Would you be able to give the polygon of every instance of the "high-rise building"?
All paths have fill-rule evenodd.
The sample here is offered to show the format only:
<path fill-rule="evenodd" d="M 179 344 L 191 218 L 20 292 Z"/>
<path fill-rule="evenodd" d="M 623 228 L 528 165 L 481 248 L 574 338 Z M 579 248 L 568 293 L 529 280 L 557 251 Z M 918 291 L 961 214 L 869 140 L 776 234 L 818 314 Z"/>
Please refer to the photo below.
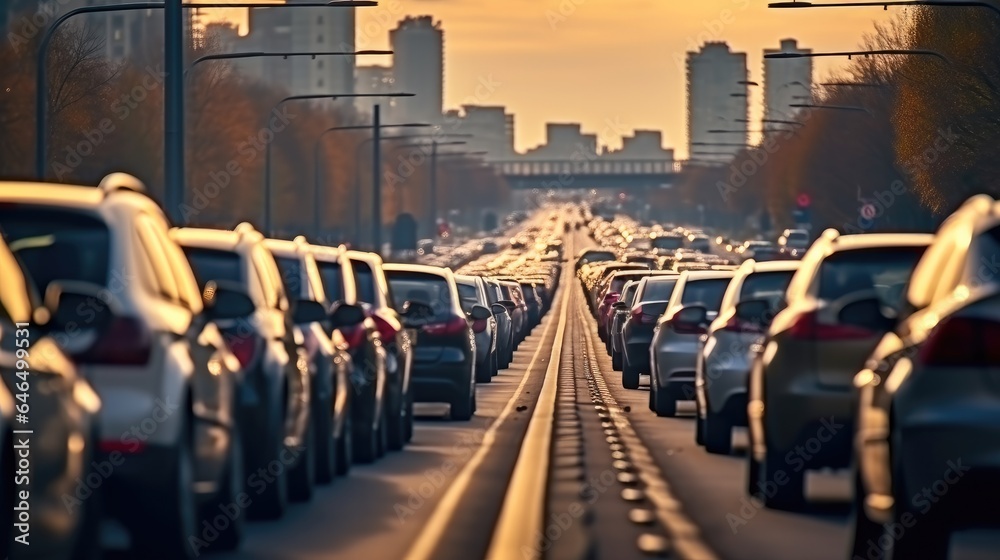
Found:
<path fill-rule="evenodd" d="M 364 65 L 356 67 L 355 82 L 355 92 L 361 94 L 386 94 L 397 90 L 395 83 L 392 66 Z M 376 97 L 374 98 L 356 98 L 355 107 L 360 113 L 370 114 L 375 103 L 380 105 L 380 118 L 385 123 L 395 123 L 398 119 L 397 111 L 400 98 Z"/>
<path fill-rule="evenodd" d="M 393 68 L 395 84 L 397 91 L 417 94 L 414 98 L 399 98 L 400 117 L 412 121 L 435 123 L 441 122 L 443 107 L 444 59 L 443 61 L 444 35 L 440 22 L 434 22 L 432 16 L 407 17 L 400 21 L 397 28 L 390 31 L 390 42 L 393 52 Z"/>
<path fill-rule="evenodd" d="M 808 104 L 811 100 L 813 63 L 810 57 L 801 58 L 773 59 L 763 58 L 765 116 L 765 120 L 793 120 L 798 110 L 791 104 Z M 812 53 L 811 49 L 799 49 L 795 39 L 782 39 L 779 49 L 765 49 L 763 54 L 786 53 Z M 772 128 L 771 124 L 765 123 L 764 128 Z"/>
<path fill-rule="evenodd" d="M 317 7 L 291 9 L 291 24 L 293 29 L 291 50 L 297 52 L 353 52 L 355 48 L 355 8 L 336 8 Z M 292 91 L 298 95 L 354 93 L 355 56 L 321 56 L 314 59 L 307 57 L 296 57 L 291 62 L 293 69 Z M 289 0 L 289 3 L 298 3 L 305 0 Z M 353 103 L 353 99 L 348 99 L 344 103 Z"/>
<path fill-rule="evenodd" d="M 292 52 L 292 12 L 304 9 L 256 8 L 249 11 L 249 34 L 240 39 L 240 51 L 281 52 Z M 292 87 L 294 59 L 286 59 L 275 57 L 257 57 L 238 61 L 240 73 L 266 83 L 288 88 Z M 338 10 L 327 10 L 333 12 Z"/>
<path fill-rule="evenodd" d="M 726 42 L 706 42 L 699 52 L 689 52 L 687 60 L 688 146 L 689 154 L 705 153 L 709 154 L 695 156 L 695 160 L 709 158 L 724 162 L 741 150 L 748 141 L 748 128 L 746 120 L 748 113 L 747 61 L 745 53 L 732 52 Z M 712 130 L 729 131 L 724 133 L 711 133 Z M 721 146 L 717 144 L 734 144 L 731 146 Z"/>

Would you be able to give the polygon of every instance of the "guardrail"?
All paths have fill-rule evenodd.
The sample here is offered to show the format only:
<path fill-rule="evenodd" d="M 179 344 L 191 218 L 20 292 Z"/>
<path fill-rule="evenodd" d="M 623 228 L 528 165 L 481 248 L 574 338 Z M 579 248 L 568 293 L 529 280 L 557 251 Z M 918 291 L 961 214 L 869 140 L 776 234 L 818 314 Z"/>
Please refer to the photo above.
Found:
<path fill-rule="evenodd" d="M 498 161 L 492 163 L 500 174 L 508 176 L 579 175 L 642 175 L 673 174 L 679 170 L 679 162 L 667 160 L 588 160 L 572 161 L 524 160 L 522 161 Z"/>

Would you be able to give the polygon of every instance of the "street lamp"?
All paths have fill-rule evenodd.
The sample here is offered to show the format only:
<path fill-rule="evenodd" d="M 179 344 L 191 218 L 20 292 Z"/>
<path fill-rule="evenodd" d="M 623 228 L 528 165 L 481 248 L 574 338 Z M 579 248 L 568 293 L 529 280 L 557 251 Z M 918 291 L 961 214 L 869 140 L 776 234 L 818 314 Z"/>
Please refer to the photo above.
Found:
<path fill-rule="evenodd" d="M 800 127 L 805 126 L 802 122 L 790 120 L 768 119 L 761 119 L 761 123 L 776 124 L 780 124 L 787 125 L 796 126 Z M 735 119 L 736 122 L 746 123 L 750 123 L 752 121 L 749 119 Z"/>
<path fill-rule="evenodd" d="M 420 134 L 402 135 L 370 137 L 359 142 L 355 148 L 355 160 L 359 160 L 361 148 L 371 142 L 379 145 L 381 140 L 392 140 L 415 139 L 432 137 L 441 138 L 471 138 L 473 134 L 444 133 L 435 132 L 434 133 Z M 356 168 L 355 177 L 355 195 L 354 199 L 355 221 L 355 225 L 354 246 L 361 246 L 361 190 L 360 179 Z M 376 173 L 374 180 L 381 181 L 381 175 Z"/>
<path fill-rule="evenodd" d="M 371 125 L 351 125 L 332 127 L 325 130 L 317 137 L 314 146 L 314 158 L 315 166 L 314 173 L 315 177 L 314 184 L 314 226 L 315 234 L 318 238 L 320 231 L 320 212 L 321 202 L 320 198 L 321 186 L 321 165 L 320 150 L 323 138 L 329 133 L 337 131 L 354 130 L 371 130 Z M 405 123 L 401 124 L 390 124 L 380 125 L 380 128 L 406 128 L 429 127 L 433 125 L 426 123 Z M 356 195 L 355 199 L 360 199 Z M 360 209 L 356 209 L 360 214 Z"/>
<path fill-rule="evenodd" d="M 268 113 L 272 113 L 280 108 L 284 103 L 294 101 L 325 99 L 372 97 L 413 97 L 414 93 L 339 93 L 337 94 L 315 94 L 287 96 L 276 103 Z M 264 224 L 265 232 L 269 235 L 273 235 L 271 227 L 271 149 L 273 142 L 268 142 L 265 146 L 265 168 L 264 172 L 265 178 L 264 191 Z"/>
<path fill-rule="evenodd" d="M 199 64 L 206 61 L 256 58 L 268 58 L 273 57 L 288 58 L 302 56 L 309 56 L 314 59 L 318 56 L 353 56 L 376 55 L 392 55 L 395 51 L 387 50 L 362 50 L 353 52 L 335 51 L 301 52 L 260 52 L 218 53 L 201 56 L 193 61 L 184 72 L 185 77 Z"/>
<path fill-rule="evenodd" d="M 798 2 L 775 2 L 767 4 L 769 8 L 815 8 L 838 7 L 882 7 L 886 11 L 890 6 L 909 7 L 916 6 L 939 7 L 970 7 L 987 8 L 1000 15 L 1000 7 L 984 1 L 957 1 L 935 0 L 925 0 L 905 1 L 891 0 L 880 2 L 826 3 Z"/>
<path fill-rule="evenodd" d="M 877 50 L 848 51 L 832 52 L 782 52 L 765 54 L 764 59 L 784 59 L 801 58 L 824 57 L 836 57 L 845 56 L 849 59 L 855 56 L 907 56 L 911 55 L 918 56 L 932 56 L 938 58 L 947 63 L 952 64 L 950 60 L 942 54 L 936 51 L 920 49 L 881 49 Z"/>
<path fill-rule="evenodd" d="M 865 112 L 872 116 L 874 115 L 866 108 L 859 106 L 837 105 L 804 104 L 791 104 L 788 106 L 795 108 L 823 109 L 830 110 L 857 111 Z"/>

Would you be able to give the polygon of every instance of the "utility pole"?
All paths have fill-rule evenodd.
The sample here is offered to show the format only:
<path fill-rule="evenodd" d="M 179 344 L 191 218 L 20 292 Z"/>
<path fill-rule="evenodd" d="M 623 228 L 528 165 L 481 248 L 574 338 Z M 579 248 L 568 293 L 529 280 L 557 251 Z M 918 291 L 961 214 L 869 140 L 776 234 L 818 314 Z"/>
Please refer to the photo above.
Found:
<path fill-rule="evenodd" d="M 380 149 L 381 145 L 380 132 L 381 127 L 380 118 L 380 104 L 375 104 L 373 108 L 373 128 L 372 132 L 373 144 L 373 191 L 372 195 L 373 227 L 372 236 L 374 247 L 374 253 L 381 254 L 382 248 L 382 214 L 381 187 L 381 172 Z"/>

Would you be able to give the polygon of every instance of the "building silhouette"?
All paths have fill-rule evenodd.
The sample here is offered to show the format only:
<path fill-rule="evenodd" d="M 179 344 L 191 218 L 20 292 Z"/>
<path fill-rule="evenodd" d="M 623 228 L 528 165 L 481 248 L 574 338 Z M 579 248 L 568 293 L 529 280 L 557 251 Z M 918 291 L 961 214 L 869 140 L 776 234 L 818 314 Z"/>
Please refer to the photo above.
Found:
<path fill-rule="evenodd" d="M 748 141 L 748 127 L 746 121 L 748 114 L 747 62 L 745 53 L 732 52 L 726 42 L 706 42 L 699 52 L 689 52 L 687 59 L 687 115 L 689 154 L 711 152 L 708 156 L 723 163 L 740 151 Z M 737 144 L 734 146 L 704 146 L 704 144 Z M 735 131 L 724 133 L 712 133 L 711 130 Z"/>
<path fill-rule="evenodd" d="M 432 16 L 405 17 L 394 30 L 390 30 L 390 44 L 393 51 L 393 74 L 396 91 L 417 94 L 411 98 L 402 98 L 398 99 L 399 118 L 409 121 L 433 123 L 442 121 L 443 105 L 444 61 L 443 57 L 444 41 L 444 33 L 440 21 L 434 22 Z"/>
<path fill-rule="evenodd" d="M 806 104 L 812 101 L 812 83 L 813 63 L 812 58 L 773 59 L 763 58 L 765 120 L 794 120 L 798 109 L 790 106 L 794 104 Z M 778 49 L 765 49 L 763 54 L 786 53 L 812 53 L 811 49 L 799 49 L 795 39 L 782 39 Z M 764 129 L 771 128 L 771 124 L 765 123 Z"/>

